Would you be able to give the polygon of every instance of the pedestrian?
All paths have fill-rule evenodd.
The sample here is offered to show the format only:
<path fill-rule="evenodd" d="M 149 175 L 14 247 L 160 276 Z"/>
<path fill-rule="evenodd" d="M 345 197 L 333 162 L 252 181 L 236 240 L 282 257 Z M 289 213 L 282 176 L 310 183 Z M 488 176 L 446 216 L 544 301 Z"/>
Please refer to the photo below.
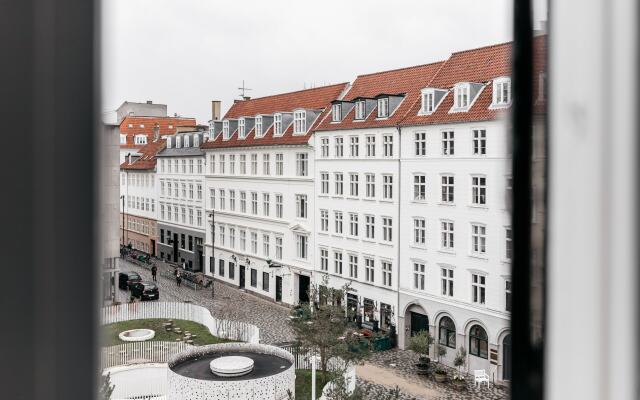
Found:
<path fill-rule="evenodd" d="M 157 269 L 156 265 L 153 265 L 151 269 L 152 275 L 152 277 L 153 281 L 157 281 Z"/>
<path fill-rule="evenodd" d="M 179 270 L 176 274 L 176 282 L 178 287 L 182 286 L 181 285 L 182 278 L 180 273 Z"/>

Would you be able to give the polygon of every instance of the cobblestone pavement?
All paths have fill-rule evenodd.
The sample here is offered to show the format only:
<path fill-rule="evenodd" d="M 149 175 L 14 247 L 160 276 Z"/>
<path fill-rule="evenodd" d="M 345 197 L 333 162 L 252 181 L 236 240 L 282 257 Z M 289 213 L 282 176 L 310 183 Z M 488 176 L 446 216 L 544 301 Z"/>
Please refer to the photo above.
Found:
<path fill-rule="evenodd" d="M 291 341 L 294 339 L 293 332 L 288 325 L 289 309 L 275 303 L 265 300 L 218 282 L 214 283 L 214 298 L 211 297 L 211 289 L 194 290 L 183 283 L 182 287 L 177 287 L 175 280 L 164 277 L 160 272 L 163 268 L 159 266 L 157 279 L 160 293 L 160 301 L 181 302 L 188 300 L 198 305 L 203 306 L 210 310 L 213 316 L 223 319 L 235 320 L 250 323 L 259 327 L 261 343 L 272 344 Z M 137 271 L 144 280 L 152 281 L 151 271 L 128 261 L 121 260 L 121 271 Z M 127 302 L 129 295 L 127 291 L 117 289 L 118 301 Z"/>
<path fill-rule="evenodd" d="M 391 388 L 378 384 L 358 378 L 357 377 L 356 383 L 358 387 L 363 389 L 366 394 L 366 398 L 369 399 L 376 400 L 385 399 L 384 396 L 389 394 Z M 398 400 L 423 400 L 401 392 L 399 395 Z"/>

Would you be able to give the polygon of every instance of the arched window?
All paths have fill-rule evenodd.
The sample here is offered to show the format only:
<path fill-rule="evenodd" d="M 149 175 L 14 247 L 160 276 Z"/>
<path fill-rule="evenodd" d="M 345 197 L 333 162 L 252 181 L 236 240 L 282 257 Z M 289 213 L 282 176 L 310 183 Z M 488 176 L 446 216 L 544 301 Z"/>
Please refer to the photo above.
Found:
<path fill-rule="evenodd" d="M 439 326 L 439 344 L 455 349 L 456 347 L 456 330 L 454 322 L 450 318 L 445 316 L 441 318 Z"/>
<path fill-rule="evenodd" d="M 488 359 L 488 338 L 486 332 L 482 327 L 478 325 L 474 325 L 470 330 L 469 337 L 469 353 L 478 357 Z"/>

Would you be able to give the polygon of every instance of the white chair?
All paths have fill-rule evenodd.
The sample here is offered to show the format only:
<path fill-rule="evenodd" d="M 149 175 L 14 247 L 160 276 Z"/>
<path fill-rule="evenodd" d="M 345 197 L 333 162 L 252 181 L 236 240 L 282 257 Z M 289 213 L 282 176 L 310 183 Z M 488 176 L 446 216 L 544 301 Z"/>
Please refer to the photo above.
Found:
<path fill-rule="evenodd" d="M 487 374 L 485 370 L 474 370 L 474 385 L 477 385 L 486 382 L 487 387 L 489 387 L 490 380 L 489 379 L 489 375 Z"/>

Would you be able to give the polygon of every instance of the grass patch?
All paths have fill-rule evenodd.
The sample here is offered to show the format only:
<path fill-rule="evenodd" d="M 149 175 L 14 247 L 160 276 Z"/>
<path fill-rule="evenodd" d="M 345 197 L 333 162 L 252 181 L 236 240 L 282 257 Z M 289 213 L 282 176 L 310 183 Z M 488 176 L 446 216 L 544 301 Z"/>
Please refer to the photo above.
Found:
<path fill-rule="evenodd" d="M 302 399 L 307 400 L 311 398 L 311 370 L 298 369 L 295 371 L 296 375 L 296 391 L 295 395 L 296 399 Z M 321 371 L 316 370 L 316 397 L 318 398 L 321 396 L 322 390 L 326 384 L 329 380 L 328 375 L 326 378 Z"/>
<path fill-rule="evenodd" d="M 163 324 L 168 320 L 166 319 L 141 319 L 139 320 L 131 320 L 102 326 L 103 342 L 103 346 L 109 346 L 127 343 L 121 340 L 118 335 L 124 331 L 134 329 L 151 329 L 155 331 L 155 336 L 151 341 L 165 341 L 174 342 L 183 335 L 171 331 L 167 332 Z M 201 345 L 231 342 L 232 340 L 223 339 L 212 335 L 204 325 L 190 321 L 173 319 L 173 326 L 181 328 L 183 332 L 188 331 L 197 336 L 194 340 L 194 345 Z"/>

